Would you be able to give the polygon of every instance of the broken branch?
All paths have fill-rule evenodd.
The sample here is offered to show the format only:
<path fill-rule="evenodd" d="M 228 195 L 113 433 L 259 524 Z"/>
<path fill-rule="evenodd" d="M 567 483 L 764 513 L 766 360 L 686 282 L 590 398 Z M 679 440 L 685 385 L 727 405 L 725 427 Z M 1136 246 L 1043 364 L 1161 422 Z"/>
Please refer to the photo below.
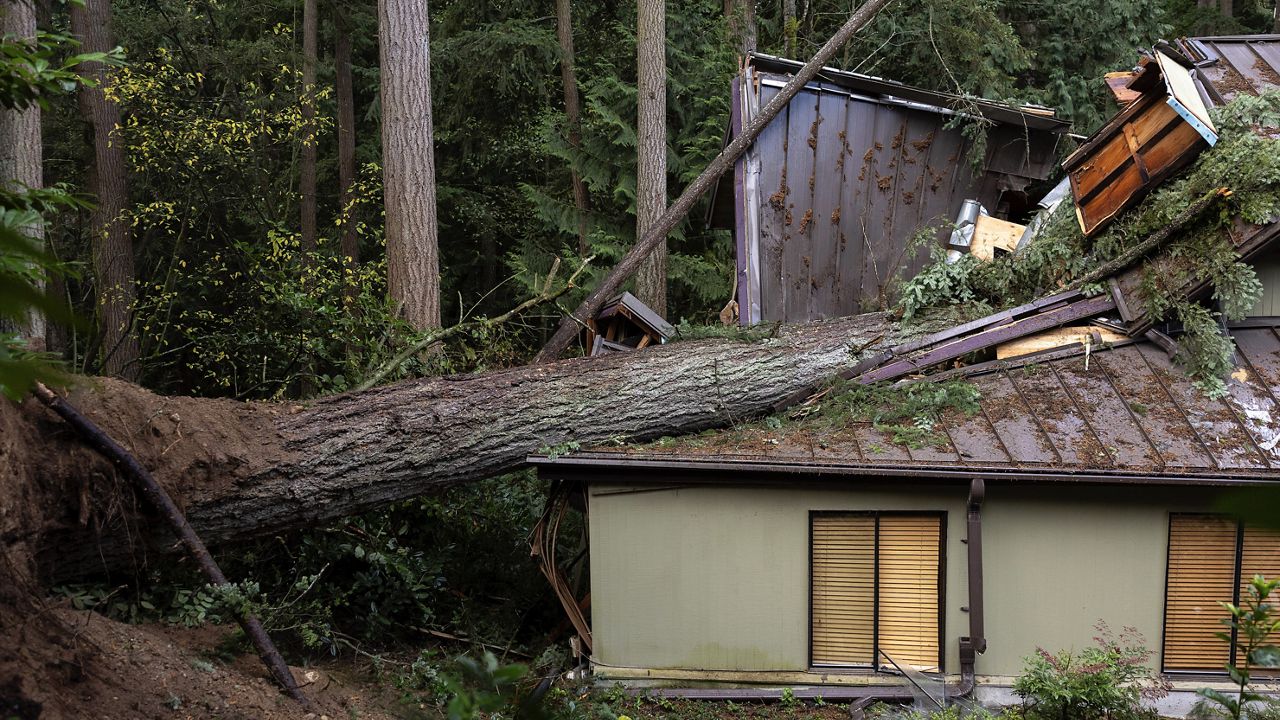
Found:
<path fill-rule="evenodd" d="M 429 347 L 462 332 L 480 328 L 491 328 L 504 323 L 515 316 L 540 305 L 556 300 L 575 286 L 575 281 L 588 266 L 595 256 L 586 257 L 562 287 L 553 290 L 554 279 L 558 272 L 561 261 L 559 257 L 555 258 L 539 293 L 500 315 L 490 318 L 484 317 L 466 322 L 461 322 L 450 327 L 431 332 L 399 353 L 381 366 L 354 389 L 358 391 L 370 389 L 411 357 L 420 353 Z"/>
<path fill-rule="evenodd" d="M 694 205 L 755 141 L 762 131 L 839 50 L 862 28 L 867 25 L 890 0 L 870 0 L 856 11 L 812 58 L 732 141 L 683 192 L 602 281 L 598 287 L 569 315 L 563 318 L 556 332 L 534 359 L 534 363 L 544 363 L 556 359 L 569 347 L 579 328 L 590 321 L 652 252 L 690 211 Z"/>

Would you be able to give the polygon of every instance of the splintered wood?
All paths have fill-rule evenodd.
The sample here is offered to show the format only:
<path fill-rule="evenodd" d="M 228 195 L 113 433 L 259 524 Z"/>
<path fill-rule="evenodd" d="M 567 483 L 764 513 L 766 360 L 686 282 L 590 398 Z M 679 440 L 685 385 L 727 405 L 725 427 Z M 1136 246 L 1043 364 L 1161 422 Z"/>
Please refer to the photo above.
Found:
<path fill-rule="evenodd" d="M 1112 343 L 1128 340 L 1128 336 L 1098 325 L 1089 325 L 1058 328 L 996 346 L 996 355 L 999 360 L 1017 357 L 1056 348 L 1079 344 L 1099 346 L 1104 343 Z"/>

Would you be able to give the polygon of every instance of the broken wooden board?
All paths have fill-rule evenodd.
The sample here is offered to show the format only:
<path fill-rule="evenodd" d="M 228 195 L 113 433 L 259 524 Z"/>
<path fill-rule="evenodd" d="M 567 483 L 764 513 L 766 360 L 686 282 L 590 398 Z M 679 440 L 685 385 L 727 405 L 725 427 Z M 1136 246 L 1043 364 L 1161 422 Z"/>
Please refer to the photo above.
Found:
<path fill-rule="evenodd" d="M 981 214 L 976 220 L 973 235 L 970 242 L 970 253 L 980 260 L 987 261 L 993 260 L 997 249 L 1009 253 L 1013 252 L 1026 229 L 1025 226 Z"/>
<path fill-rule="evenodd" d="M 1125 107 L 1142 94 L 1138 91 L 1130 89 L 1128 85 L 1137 74 L 1132 71 L 1109 72 L 1104 75 L 1104 80 L 1114 99 L 1121 107 Z"/>
<path fill-rule="evenodd" d="M 1126 335 L 1100 325 L 1060 327 L 996 346 L 996 356 L 998 361 L 1071 345 L 1098 345 L 1104 343 L 1115 343 L 1130 339 Z"/>
<path fill-rule="evenodd" d="M 1211 132 L 1198 117 L 1199 107 L 1192 113 L 1184 103 L 1195 104 L 1187 95 L 1187 83 L 1195 84 L 1181 65 L 1169 59 L 1167 63 L 1177 88 L 1159 80 L 1161 63 L 1149 62 L 1131 85 L 1135 89 L 1143 89 L 1141 97 L 1131 103 L 1064 161 L 1063 166 L 1069 176 L 1082 232 L 1087 236 L 1094 235 L 1121 212 L 1135 204 L 1152 189 L 1189 162 L 1211 144 L 1203 133 Z"/>

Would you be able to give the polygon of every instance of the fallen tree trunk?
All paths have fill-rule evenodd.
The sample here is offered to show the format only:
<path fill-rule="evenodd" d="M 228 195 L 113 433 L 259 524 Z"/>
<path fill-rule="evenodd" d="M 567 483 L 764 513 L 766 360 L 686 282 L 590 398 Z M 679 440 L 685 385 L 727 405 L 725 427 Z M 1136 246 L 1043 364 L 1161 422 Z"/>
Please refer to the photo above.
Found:
<path fill-rule="evenodd" d="M 854 365 L 851 349 L 863 347 L 886 330 L 883 314 L 786 327 L 778 337 L 759 341 L 707 340 L 468 376 L 407 381 L 363 392 L 352 392 L 302 405 L 166 398 L 120 381 L 99 380 L 74 392 L 69 399 L 134 454 L 179 501 L 192 526 L 210 544 L 256 537 L 352 514 L 519 467 L 528 453 L 569 442 L 598 443 L 615 438 L 642 439 L 729 425 L 765 412 L 781 399 Z M 37 532 L 10 527 L 12 518 L 0 514 L 0 536 L 23 538 L 40 557 L 39 573 L 47 579 L 67 578 L 125 564 L 143 544 L 129 541 L 148 534 L 133 508 L 93 521 L 82 479 L 113 472 L 33 402 L 25 404 L 13 433 L 0 416 L 2 472 L 0 488 L 18 498 L 9 488 L 37 485 L 46 494 L 48 525 Z M 21 448 L 23 433 L 40 441 Z"/>

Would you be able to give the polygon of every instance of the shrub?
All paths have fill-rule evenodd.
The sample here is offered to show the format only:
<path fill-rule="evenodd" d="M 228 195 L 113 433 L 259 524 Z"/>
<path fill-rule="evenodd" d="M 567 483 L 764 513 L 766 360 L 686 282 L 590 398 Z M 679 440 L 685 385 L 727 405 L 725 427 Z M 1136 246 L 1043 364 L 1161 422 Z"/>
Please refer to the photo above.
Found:
<path fill-rule="evenodd" d="M 1221 621 L 1235 633 L 1235 640 L 1239 645 L 1239 658 L 1244 662 L 1239 665 L 1229 661 L 1224 667 L 1238 688 L 1235 697 L 1211 688 L 1200 689 L 1199 694 L 1207 699 L 1196 708 L 1209 716 L 1217 715 L 1232 719 L 1274 717 L 1280 713 L 1275 700 L 1250 689 L 1253 668 L 1280 668 L 1280 647 L 1274 641 L 1274 635 L 1280 633 L 1280 622 L 1270 601 L 1273 592 L 1280 588 L 1280 579 L 1268 580 L 1260 575 L 1255 575 L 1247 586 L 1244 601 L 1239 605 L 1221 603 L 1231 616 Z M 1233 641 L 1232 633 L 1220 632 L 1217 637 L 1229 643 Z"/>
<path fill-rule="evenodd" d="M 1024 672 L 1014 685 L 1015 692 L 1023 699 L 1027 720 L 1131 720 L 1156 717 L 1154 712 L 1143 708 L 1142 701 L 1157 699 L 1168 693 L 1169 685 L 1148 663 L 1152 653 L 1143 645 L 1143 638 L 1135 629 L 1126 627 L 1117 637 L 1101 621 L 1096 627 L 1095 645 L 1077 653 L 1069 650 L 1050 653 L 1042 648 L 1024 660 Z"/>

